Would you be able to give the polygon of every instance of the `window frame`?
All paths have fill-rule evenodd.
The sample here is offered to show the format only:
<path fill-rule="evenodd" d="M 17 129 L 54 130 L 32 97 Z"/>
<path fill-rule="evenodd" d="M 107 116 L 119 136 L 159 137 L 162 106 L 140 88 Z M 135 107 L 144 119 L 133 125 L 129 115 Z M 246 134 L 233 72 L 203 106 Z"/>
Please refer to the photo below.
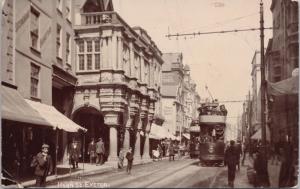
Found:
<path fill-rule="evenodd" d="M 40 75 L 41 67 L 33 63 L 31 63 L 30 80 L 30 96 L 33 98 L 40 98 Z M 33 82 L 32 82 L 33 80 L 37 82 L 36 86 L 33 86 Z M 37 91 L 34 91 L 36 94 L 33 94 L 33 93 L 33 87 L 37 87 L 34 89 Z M 35 70 L 34 71 L 36 72 L 33 72 L 33 69 L 37 69 Z"/>
<path fill-rule="evenodd" d="M 58 58 L 62 58 L 62 53 L 63 55 L 62 50 L 62 27 L 58 24 L 57 23 L 56 34 L 56 55 Z M 59 35 L 58 33 L 58 29 L 60 29 L 59 31 Z"/>
<path fill-rule="evenodd" d="M 30 8 L 30 36 L 31 46 L 30 44 L 31 48 L 32 48 L 38 51 L 40 50 L 40 13 L 37 9 L 32 6 Z M 35 24 L 36 26 L 37 24 L 37 33 L 33 32 L 32 29 L 32 22 L 33 16 L 31 15 L 34 15 L 35 16 L 37 20 Z M 36 48 L 33 44 L 33 35 L 36 39 Z"/>

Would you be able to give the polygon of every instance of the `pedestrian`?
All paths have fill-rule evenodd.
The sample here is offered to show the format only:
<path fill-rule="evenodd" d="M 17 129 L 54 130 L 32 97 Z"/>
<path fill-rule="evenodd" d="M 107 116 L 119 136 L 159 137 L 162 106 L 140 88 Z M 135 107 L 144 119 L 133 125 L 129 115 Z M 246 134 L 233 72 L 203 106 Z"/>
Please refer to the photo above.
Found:
<path fill-rule="evenodd" d="M 49 145 L 47 144 L 43 144 L 42 147 L 41 152 L 40 152 L 35 156 L 34 156 L 30 166 L 35 168 L 35 172 L 34 173 L 36 177 L 36 186 L 39 187 L 45 187 L 46 185 L 46 177 L 52 173 L 53 169 L 53 164 L 51 156 L 48 154 L 49 150 Z"/>
<path fill-rule="evenodd" d="M 228 183 L 229 187 L 234 187 L 235 174 L 237 161 L 237 154 L 235 146 L 234 145 L 235 143 L 232 139 L 230 142 L 230 146 L 226 149 L 225 154 L 225 164 L 227 165 L 228 169 Z"/>
<path fill-rule="evenodd" d="M 240 158 L 242 154 L 242 148 L 240 143 L 238 142 L 236 146 L 237 158 L 237 165 L 239 171 L 240 169 Z"/>
<path fill-rule="evenodd" d="M 246 157 L 246 153 L 248 152 L 248 148 L 249 146 L 247 143 L 246 145 L 244 141 L 242 148 L 243 154 L 242 161 L 242 165 L 244 166 L 245 159 Z"/>
<path fill-rule="evenodd" d="M 159 155 L 158 159 L 162 160 L 163 152 L 161 147 L 160 144 L 158 144 L 157 149 L 158 153 L 159 151 Z"/>
<path fill-rule="evenodd" d="M 174 162 L 175 151 L 174 146 L 171 140 L 169 147 L 168 152 L 169 150 L 169 161 L 171 161 L 171 157 L 172 158 Z"/>
<path fill-rule="evenodd" d="M 133 156 L 132 149 L 130 146 L 127 153 L 126 152 L 127 166 L 127 170 L 126 170 L 128 174 L 131 174 L 131 171 L 134 157 L 133 159 Z"/>
<path fill-rule="evenodd" d="M 121 148 L 119 153 L 118 160 L 119 160 L 118 163 L 118 168 L 121 169 L 123 168 L 124 158 L 124 152 L 125 154 L 124 148 Z"/>
<path fill-rule="evenodd" d="M 94 138 L 92 138 L 90 143 L 89 144 L 88 149 L 88 153 L 90 160 L 90 164 L 94 164 L 93 163 L 96 157 L 96 144 Z"/>
<path fill-rule="evenodd" d="M 100 164 L 101 166 L 104 162 L 103 163 L 105 150 L 104 143 L 102 140 L 102 138 L 99 138 L 99 140 L 96 144 L 97 161 L 98 162 L 96 162 L 98 166 Z"/>
<path fill-rule="evenodd" d="M 267 163 L 264 163 L 263 152 L 264 154 L 263 149 L 262 147 L 258 147 L 254 160 L 254 169 L 256 174 L 255 179 L 255 184 L 254 182 L 255 187 L 269 187 L 270 185 L 267 169 Z"/>
<path fill-rule="evenodd" d="M 80 147 L 77 141 L 73 138 L 73 140 L 69 148 L 69 156 L 70 162 L 73 168 L 73 169 L 78 168 L 78 165 L 79 159 L 81 156 L 81 152 Z"/>

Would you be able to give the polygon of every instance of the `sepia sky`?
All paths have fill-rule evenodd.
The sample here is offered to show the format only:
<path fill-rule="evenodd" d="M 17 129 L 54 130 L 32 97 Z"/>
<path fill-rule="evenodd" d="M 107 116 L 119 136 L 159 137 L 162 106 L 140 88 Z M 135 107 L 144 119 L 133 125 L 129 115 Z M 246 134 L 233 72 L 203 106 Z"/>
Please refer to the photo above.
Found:
<path fill-rule="evenodd" d="M 180 37 L 177 41 L 176 37 L 169 39 L 165 36 L 168 32 L 172 34 L 176 33 L 218 31 L 222 30 L 241 29 L 259 27 L 259 0 L 113 0 L 114 8 L 130 26 L 140 26 L 145 29 L 163 53 L 170 52 L 182 52 L 184 64 L 188 64 L 191 69 L 191 76 L 197 85 L 197 89 L 202 99 L 210 97 L 204 87 L 207 85 L 214 98 L 221 100 L 244 100 L 251 86 L 251 63 L 255 50 L 260 50 L 260 35 L 259 31 L 242 32 L 236 33 L 203 35 L 194 37 Z M 231 103 L 225 104 L 228 110 L 228 118 L 230 122 L 235 123 L 238 115 L 242 113 L 242 103 Z M 265 27 L 272 27 L 272 15 L 270 10 L 271 0 L 264 0 L 265 23 Z M 266 48 L 268 40 L 272 35 L 272 30 L 265 30 L 265 48 Z"/>

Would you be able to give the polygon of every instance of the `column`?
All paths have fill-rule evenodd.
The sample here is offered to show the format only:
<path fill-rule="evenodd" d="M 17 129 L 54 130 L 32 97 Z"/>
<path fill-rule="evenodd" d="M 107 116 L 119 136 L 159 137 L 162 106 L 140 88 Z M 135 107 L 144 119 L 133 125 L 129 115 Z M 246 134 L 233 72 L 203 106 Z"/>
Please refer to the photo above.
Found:
<path fill-rule="evenodd" d="M 130 64 L 130 70 L 129 68 L 130 72 L 130 77 L 134 77 L 135 72 L 134 59 L 134 53 L 133 42 L 131 41 L 130 40 L 129 45 L 130 57 L 130 61 L 129 66 Z"/>
<path fill-rule="evenodd" d="M 113 52 L 111 52 L 112 58 L 112 67 L 115 71 L 118 68 L 117 57 L 118 56 L 117 51 L 117 38 L 115 33 L 113 33 L 112 36 L 111 45 L 111 49 L 109 49 Z"/>
<path fill-rule="evenodd" d="M 113 54 L 112 41 L 112 37 L 108 37 L 108 51 L 107 55 L 108 61 L 107 66 L 108 64 L 108 68 L 113 68 L 113 63 L 112 58 L 113 60 Z"/>
<path fill-rule="evenodd" d="M 122 60 L 123 62 L 123 55 L 122 57 L 123 53 L 123 47 L 122 38 L 120 37 L 117 38 L 118 46 L 118 54 L 117 67 L 119 70 L 123 70 L 123 65 Z"/>
<path fill-rule="evenodd" d="M 147 160 L 151 159 L 150 154 L 149 156 L 150 152 L 150 146 L 149 135 L 151 128 L 150 130 L 151 126 L 151 123 L 148 119 L 147 125 L 145 129 L 145 141 L 144 148 L 143 159 Z"/>
<path fill-rule="evenodd" d="M 140 161 L 141 159 L 141 154 L 140 147 L 141 149 L 140 133 L 142 125 L 142 121 L 140 118 L 138 125 L 136 136 L 135 146 L 134 153 L 134 158 L 136 161 Z"/>
<path fill-rule="evenodd" d="M 104 44 L 105 40 L 101 37 L 100 38 L 100 69 L 102 69 L 106 66 L 103 65 L 105 64 L 104 61 L 105 61 L 104 58 L 104 51 L 105 53 L 104 48 Z"/>
<path fill-rule="evenodd" d="M 131 117 L 129 117 L 126 125 L 124 136 L 124 140 L 123 147 L 125 150 L 129 149 L 130 145 L 130 136 L 129 129 L 131 128 L 133 120 Z"/>
<path fill-rule="evenodd" d="M 144 65 L 145 67 L 144 62 L 144 58 L 142 53 L 140 53 L 140 57 L 141 69 L 141 82 L 144 83 L 145 83 L 145 68 Z"/>
<path fill-rule="evenodd" d="M 117 153 L 117 146 L 118 142 L 117 133 L 117 128 L 119 125 L 119 117 L 117 112 L 110 112 L 112 113 L 107 113 L 104 117 L 105 124 L 109 126 L 110 127 L 109 134 L 109 154 L 108 161 L 112 162 L 118 160 Z M 114 165 L 117 166 L 117 163 Z"/>
<path fill-rule="evenodd" d="M 108 161 L 117 161 L 118 157 L 117 156 L 117 139 L 118 141 L 117 134 L 117 128 L 113 126 L 110 126 L 110 139 L 109 150 L 109 154 Z"/>

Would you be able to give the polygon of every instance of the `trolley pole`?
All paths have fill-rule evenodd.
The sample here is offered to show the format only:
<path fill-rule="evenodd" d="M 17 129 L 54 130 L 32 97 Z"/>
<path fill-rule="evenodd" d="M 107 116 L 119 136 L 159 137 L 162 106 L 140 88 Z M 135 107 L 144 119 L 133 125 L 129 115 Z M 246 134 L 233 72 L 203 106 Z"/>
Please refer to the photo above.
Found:
<path fill-rule="evenodd" d="M 261 135 L 262 143 L 262 147 L 263 153 L 262 151 L 263 163 L 263 170 L 264 174 L 263 177 L 264 186 L 269 186 L 268 164 L 267 155 L 266 136 L 266 107 L 265 109 L 266 101 L 266 86 L 265 71 L 264 52 L 264 18 L 263 1 L 261 0 L 260 3 L 260 29 L 261 49 L 261 131 L 262 137 Z"/>

